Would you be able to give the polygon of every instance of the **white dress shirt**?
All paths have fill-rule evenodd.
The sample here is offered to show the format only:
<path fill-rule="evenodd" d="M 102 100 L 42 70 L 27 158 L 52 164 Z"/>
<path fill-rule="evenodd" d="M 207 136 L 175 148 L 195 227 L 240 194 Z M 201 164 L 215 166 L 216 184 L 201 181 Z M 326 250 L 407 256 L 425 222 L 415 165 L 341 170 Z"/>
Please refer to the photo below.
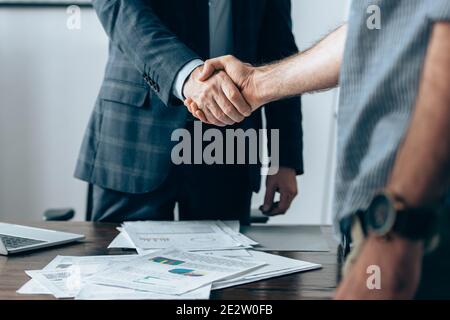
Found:
<path fill-rule="evenodd" d="M 210 57 L 212 58 L 221 56 L 231 54 L 233 50 L 233 39 L 232 6 L 232 0 L 209 0 L 209 31 Z M 183 90 L 184 84 L 192 72 L 198 67 L 204 64 L 204 61 L 197 59 L 189 62 L 180 70 L 175 80 L 173 88 L 173 94 L 178 98 L 183 101 L 185 98 L 183 94 Z"/>

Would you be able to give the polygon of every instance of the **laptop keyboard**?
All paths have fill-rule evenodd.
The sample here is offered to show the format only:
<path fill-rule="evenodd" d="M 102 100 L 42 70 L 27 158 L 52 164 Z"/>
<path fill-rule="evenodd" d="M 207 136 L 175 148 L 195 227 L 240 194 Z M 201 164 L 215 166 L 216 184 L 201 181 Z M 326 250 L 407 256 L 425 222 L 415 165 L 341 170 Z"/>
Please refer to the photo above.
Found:
<path fill-rule="evenodd" d="M 45 243 L 45 241 L 42 241 L 33 239 L 17 237 L 8 235 L 4 235 L 0 234 L 0 239 L 8 250 L 16 249 L 24 247 L 38 244 Z"/>

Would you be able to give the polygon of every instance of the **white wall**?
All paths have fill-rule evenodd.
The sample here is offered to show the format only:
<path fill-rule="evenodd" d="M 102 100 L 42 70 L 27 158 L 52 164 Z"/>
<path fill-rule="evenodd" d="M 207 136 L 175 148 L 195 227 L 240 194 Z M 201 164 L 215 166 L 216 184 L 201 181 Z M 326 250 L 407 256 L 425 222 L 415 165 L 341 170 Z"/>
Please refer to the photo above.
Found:
<path fill-rule="evenodd" d="M 79 146 L 100 84 L 107 55 L 107 39 L 92 9 L 82 9 L 82 30 L 67 30 L 66 25 L 67 15 L 64 8 L 38 9 L 0 8 L 0 220 L 16 217 L 40 220 L 43 211 L 50 207 L 72 207 L 76 209 L 80 220 L 85 207 L 85 185 L 72 177 Z M 272 223 L 322 223 L 328 220 L 327 195 L 330 177 L 333 124 L 333 110 L 335 91 L 303 97 L 305 144 L 305 164 L 307 173 L 299 179 L 300 194 L 289 213 L 284 217 L 273 219 Z M 296 38 L 301 49 L 305 49 L 340 23 L 343 19 L 347 0 L 293 0 L 293 15 Z M 262 202 L 263 192 L 254 199 L 255 208 Z"/>
<path fill-rule="evenodd" d="M 270 223 L 279 224 L 285 223 L 304 224 L 316 224 L 331 223 L 331 216 L 330 195 L 332 191 L 333 164 L 334 158 L 335 108 L 337 97 L 337 89 L 327 92 L 303 96 L 303 117 L 305 174 L 298 179 L 299 194 L 288 213 L 284 216 L 272 218 Z M 292 0 L 292 13 L 294 25 L 294 33 L 300 50 L 305 50 L 343 23 L 348 6 L 348 0 L 337 1 L 333 0 Z M 257 200 L 258 204 L 263 201 L 264 191 L 258 195 Z"/>
<path fill-rule="evenodd" d="M 107 40 L 92 10 L 84 10 L 82 17 L 82 29 L 78 31 L 71 31 L 66 28 L 67 15 L 64 9 L 28 9 L 0 8 L 0 219 L 15 217 L 40 219 L 44 210 L 50 207 L 75 207 L 78 213 L 84 212 L 85 204 L 85 185 L 72 178 L 76 158 L 84 130 L 98 90 L 107 55 Z"/>

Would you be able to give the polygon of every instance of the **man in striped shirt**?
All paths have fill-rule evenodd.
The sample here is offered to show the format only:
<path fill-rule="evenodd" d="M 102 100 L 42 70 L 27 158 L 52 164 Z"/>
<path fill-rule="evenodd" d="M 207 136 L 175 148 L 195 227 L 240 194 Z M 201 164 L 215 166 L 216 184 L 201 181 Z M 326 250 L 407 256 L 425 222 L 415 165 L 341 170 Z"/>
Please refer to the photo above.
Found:
<path fill-rule="evenodd" d="M 450 184 L 450 1 L 444 0 L 359 0 L 353 2 L 348 23 L 332 33 L 310 50 L 274 64 L 255 68 L 244 64 L 230 56 L 209 60 L 203 69 L 203 80 L 218 69 L 225 70 L 241 90 L 245 98 L 254 110 L 268 102 L 289 96 L 331 88 L 340 85 L 341 91 L 338 124 L 338 159 L 335 192 L 335 225 L 342 233 L 345 247 L 352 240 L 351 252 L 347 258 L 345 275 L 337 293 L 337 298 L 439 298 L 448 298 L 450 281 L 450 209 L 442 217 L 442 221 L 437 225 L 437 207 L 443 207 Z M 191 112 L 204 121 L 202 107 L 196 101 L 186 100 Z M 438 232 L 441 228 L 439 246 L 427 255 Z"/>

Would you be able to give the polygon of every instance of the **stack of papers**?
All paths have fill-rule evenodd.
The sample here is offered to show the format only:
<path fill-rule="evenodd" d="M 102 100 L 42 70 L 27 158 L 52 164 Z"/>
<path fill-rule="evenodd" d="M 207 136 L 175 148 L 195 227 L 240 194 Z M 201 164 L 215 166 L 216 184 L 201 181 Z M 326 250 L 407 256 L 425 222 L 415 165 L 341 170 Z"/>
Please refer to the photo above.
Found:
<path fill-rule="evenodd" d="M 262 267 L 240 276 L 229 279 L 224 279 L 213 283 L 212 290 L 216 290 L 236 286 L 258 281 L 281 276 L 299 272 L 313 270 L 321 268 L 322 265 L 293 259 L 258 251 L 251 250 L 249 251 L 250 257 L 238 257 L 234 258 L 243 261 L 260 261 L 266 263 Z"/>
<path fill-rule="evenodd" d="M 172 247 L 190 251 L 202 251 L 235 250 L 250 248 L 258 243 L 239 233 L 239 223 L 234 221 L 230 222 L 229 225 L 221 221 L 182 221 L 174 222 L 146 221 L 144 222 L 125 222 L 122 227 L 122 232 L 125 238 L 132 242 L 133 246 L 140 251 L 160 249 Z"/>
<path fill-rule="evenodd" d="M 51 294 L 58 298 L 100 299 L 208 299 L 212 283 L 216 281 L 242 275 L 254 270 L 264 265 L 264 262 L 244 261 L 222 257 L 217 257 L 173 249 L 163 249 L 147 255 L 118 256 L 74 257 L 58 256 L 42 270 L 27 271 L 25 272 L 33 279 L 17 291 L 22 294 Z"/>
<path fill-rule="evenodd" d="M 149 299 L 168 300 L 208 299 L 211 291 L 288 274 L 320 268 L 320 265 L 251 250 L 255 242 L 239 233 L 239 222 L 203 221 L 191 221 L 189 222 L 142 222 L 124 223 L 118 236 L 109 247 L 135 248 L 139 255 L 75 257 L 58 256 L 42 270 L 31 270 L 25 272 L 32 278 L 16 292 L 23 294 L 50 294 L 58 298 L 92 299 L 99 300 L 129 299 L 138 300 Z"/>

